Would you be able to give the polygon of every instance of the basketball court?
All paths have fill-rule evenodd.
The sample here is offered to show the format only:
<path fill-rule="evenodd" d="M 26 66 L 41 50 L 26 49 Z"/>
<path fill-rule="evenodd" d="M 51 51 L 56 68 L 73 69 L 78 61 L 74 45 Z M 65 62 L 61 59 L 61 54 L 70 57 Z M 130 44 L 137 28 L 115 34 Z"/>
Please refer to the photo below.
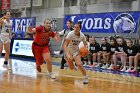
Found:
<path fill-rule="evenodd" d="M 140 80 L 139 77 L 134 74 L 111 72 L 112 71 L 107 71 L 95 70 L 97 71 L 90 69 L 92 68 L 87 68 L 87 73 L 89 77 L 89 84 L 84 85 L 82 81 L 82 76 L 79 71 L 74 71 L 68 70 L 70 69 L 66 67 L 65 69 L 61 70 L 59 65 L 60 63 L 56 61 L 60 60 L 61 59 L 55 58 L 52 59 L 53 63 L 53 69 L 56 76 L 56 79 L 54 80 L 49 78 L 47 75 L 46 64 L 42 65 L 42 69 L 43 69 L 42 73 L 37 73 L 36 71 L 35 64 L 35 60 L 28 59 L 24 59 L 14 58 L 10 59 L 10 68 L 11 66 L 12 70 L 7 70 L 4 68 L 2 66 L 4 60 L 2 57 L 0 60 L 0 93 L 47 93 L 139 93 L 140 84 Z"/>

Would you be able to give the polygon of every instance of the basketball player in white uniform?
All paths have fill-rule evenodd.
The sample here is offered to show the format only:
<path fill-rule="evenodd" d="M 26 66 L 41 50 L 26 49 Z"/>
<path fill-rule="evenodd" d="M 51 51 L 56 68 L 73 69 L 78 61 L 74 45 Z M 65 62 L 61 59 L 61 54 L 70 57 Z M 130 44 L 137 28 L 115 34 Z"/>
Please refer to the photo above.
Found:
<path fill-rule="evenodd" d="M 86 72 L 81 61 L 81 55 L 80 57 L 78 50 L 79 52 L 79 48 L 78 47 L 80 42 L 83 41 L 84 45 L 87 46 L 86 38 L 85 37 L 83 33 L 79 31 L 81 30 L 81 24 L 79 23 L 78 23 L 74 25 L 74 31 L 69 32 L 69 33 L 66 37 L 66 39 L 64 43 L 64 50 L 66 54 L 66 59 L 68 63 L 70 69 L 73 70 L 74 68 L 73 60 L 74 60 L 78 67 L 78 68 L 81 72 L 84 77 L 83 83 L 86 84 L 88 84 L 88 78 L 86 74 Z"/>
<path fill-rule="evenodd" d="M 12 27 L 12 22 L 10 20 L 11 15 L 9 11 L 6 11 L 5 15 L 3 16 L 5 17 L 0 18 L 0 25 L 1 29 L 0 38 L 0 55 L 2 53 L 3 45 L 6 53 L 5 54 L 5 58 L 4 65 L 3 66 L 7 68 L 8 66 L 7 67 L 9 58 L 10 50 L 10 43 L 11 39 Z"/>

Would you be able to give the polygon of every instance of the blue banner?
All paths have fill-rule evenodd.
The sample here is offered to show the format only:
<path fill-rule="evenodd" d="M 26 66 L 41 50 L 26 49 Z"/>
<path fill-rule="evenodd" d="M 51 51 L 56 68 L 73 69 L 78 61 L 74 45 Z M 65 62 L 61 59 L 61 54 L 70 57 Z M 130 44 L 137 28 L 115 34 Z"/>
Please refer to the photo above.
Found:
<path fill-rule="evenodd" d="M 140 12 L 113 12 L 109 13 L 104 13 L 88 14 L 83 14 L 69 15 L 65 15 L 64 22 L 66 28 L 66 22 L 69 20 L 73 21 L 75 23 L 79 22 L 77 21 L 82 21 L 82 32 L 87 32 L 104 33 L 135 33 L 137 32 L 138 24 L 139 24 Z"/>
<path fill-rule="evenodd" d="M 26 17 L 24 18 L 14 18 L 10 19 L 12 20 L 12 30 L 13 32 L 17 32 L 19 30 L 19 26 L 21 31 L 26 32 L 29 26 L 35 27 L 36 25 L 36 18 L 34 17 L 29 18 L 31 17 Z"/>

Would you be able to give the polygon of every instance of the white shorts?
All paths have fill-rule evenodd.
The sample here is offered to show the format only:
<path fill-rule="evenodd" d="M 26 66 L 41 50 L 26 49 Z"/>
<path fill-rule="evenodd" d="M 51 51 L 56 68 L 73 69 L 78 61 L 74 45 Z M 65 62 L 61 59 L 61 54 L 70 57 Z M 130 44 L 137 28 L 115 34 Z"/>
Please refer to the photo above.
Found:
<path fill-rule="evenodd" d="M 73 50 L 69 49 L 70 56 L 71 54 L 74 59 L 78 54 L 79 56 L 79 49 Z M 67 60 L 66 54 L 64 54 L 64 58 Z"/>
<path fill-rule="evenodd" d="M 4 44 L 10 42 L 11 42 L 10 36 L 9 35 L 5 35 L 1 34 L 0 37 L 0 42 Z"/>

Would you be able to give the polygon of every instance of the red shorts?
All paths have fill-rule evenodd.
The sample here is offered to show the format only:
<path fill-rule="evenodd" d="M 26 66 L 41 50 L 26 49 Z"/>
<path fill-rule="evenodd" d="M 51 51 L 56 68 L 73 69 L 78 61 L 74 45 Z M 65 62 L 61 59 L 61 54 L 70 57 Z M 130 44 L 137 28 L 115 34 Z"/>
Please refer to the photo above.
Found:
<path fill-rule="evenodd" d="M 38 46 L 33 43 L 32 46 L 32 51 L 36 60 L 36 64 L 38 65 L 42 65 L 44 61 L 43 56 L 42 54 L 45 53 L 50 53 L 49 47 L 47 45 L 45 46 Z"/>

